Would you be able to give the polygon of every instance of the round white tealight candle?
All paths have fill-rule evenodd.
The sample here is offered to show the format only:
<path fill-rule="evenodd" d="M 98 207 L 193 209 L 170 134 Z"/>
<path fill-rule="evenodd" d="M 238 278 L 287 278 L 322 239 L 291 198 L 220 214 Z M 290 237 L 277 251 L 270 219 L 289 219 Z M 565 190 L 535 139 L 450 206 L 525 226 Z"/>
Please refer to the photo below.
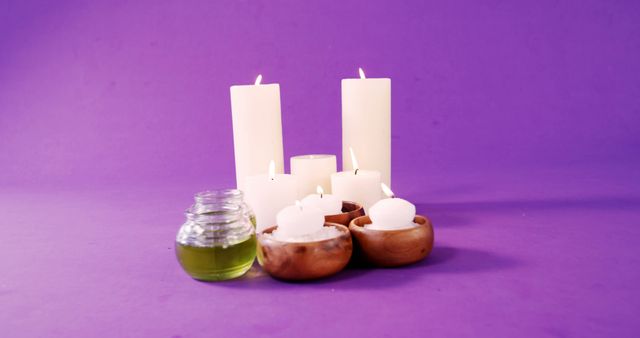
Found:
<path fill-rule="evenodd" d="M 320 209 L 323 213 L 323 215 L 333 215 L 340 214 L 342 210 L 342 200 L 336 196 L 329 194 L 324 194 L 323 188 L 321 186 L 317 186 L 316 190 L 317 194 L 311 194 L 302 199 L 301 203 L 303 207 L 314 207 Z"/>
<path fill-rule="evenodd" d="M 415 205 L 401 198 L 396 198 L 390 189 L 383 183 L 381 185 L 383 190 L 390 198 L 384 199 L 379 201 L 369 209 L 369 215 L 372 222 L 371 224 L 366 224 L 364 228 L 379 230 L 394 230 L 412 227 L 415 226 L 414 220 L 416 213 Z"/>
<path fill-rule="evenodd" d="M 352 149 L 350 149 L 354 171 L 345 171 L 333 174 L 331 177 L 332 193 L 343 201 L 348 201 L 360 203 L 368 214 L 369 208 L 381 198 L 380 188 L 381 178 L 380 172 L 371 170 L 360 170 L 356 159 Z"/>
<path fill-rule="evenodd" d="M 289 206 L 282 209 L 276 216 L 278 227 L 274 235 L 280 239 L 294 238 L 307 235 L 313 234 L 321 230 L 324 225 L 324 216 L 321 210 L 311 206 L 305 207 L 298 201 L 296 201 L 296 205 Z"/>
<path fill-rule="evenodd" d="M 297 196 L 297 181 L 295 176 L 284 174 L 275 174 L 275 166 L 272 160 L 269 167 L 269 174 L 249 176 L 245 178 L 244 191 L 246 203 L 252 208 L 256 216 L 256 230 L 259 232 L 266 228 L 276 224 L 276 216 L 279 211 L 286 206 L 294 203 Z"/>

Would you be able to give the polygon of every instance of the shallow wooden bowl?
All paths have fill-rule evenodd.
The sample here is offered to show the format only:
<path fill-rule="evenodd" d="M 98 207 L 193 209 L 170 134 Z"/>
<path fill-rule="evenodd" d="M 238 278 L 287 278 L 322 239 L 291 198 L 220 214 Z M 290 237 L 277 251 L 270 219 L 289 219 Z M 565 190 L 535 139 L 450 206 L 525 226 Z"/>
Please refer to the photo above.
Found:
<path fill-rule="evenodd" d="M 264 270 L 273 277 L 286 280 L 305 280 L 316 279 L 332 275 L 343 269 L 349 261 L 353 250 L 351 235 L 347 227 L 336 223 L 325 222 L 325 226 L 334 226 L 342 233 L 338 237 L 314 242 L 286 242 L 277 240 L 264 234 L 270 233 L 278 227 L 273 226 L 264 230 L 257 235 L 258 243 L 257 256 Z"/>
<path fill-rule="evenodd" d="M 417 262 L 423 259 L 429 255 L 433 247 L 434 239 L 434 234 L 432 225 L 429 219 L 423 216 L 416 215 L 414 222 L 420 225 L 411 228 L 395 230 L 377 230 L 364 228 L 364 225 L 372 223 L 368 215 L 356 218 L 350 223 L 349 228 L 355 240 L 355 250 L 367 261 L 375 265 L 385 267 L 392 267 L 405 265 Z"/>
<path fill-rule="evenodd" d="M 351 221 L 356 218 L 365 215 L 364 208 L 359 204 L 354 202 L 346 201 L 342 201 L 342 213 L 333 215 L 325 215 L 325 222 L 336 223 L 341 224 L 348 227 Z"/>

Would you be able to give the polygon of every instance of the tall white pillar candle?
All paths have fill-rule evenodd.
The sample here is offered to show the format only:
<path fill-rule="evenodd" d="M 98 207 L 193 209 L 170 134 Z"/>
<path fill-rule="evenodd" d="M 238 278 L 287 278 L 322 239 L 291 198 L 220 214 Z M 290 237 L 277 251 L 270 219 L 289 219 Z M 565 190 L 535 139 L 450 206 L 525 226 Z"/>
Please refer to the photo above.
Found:
<path fill-rule="evenodd" d="M 348 155 L 348 148 L 352 147 L 358 155 L 360 168 L 367 170 L 375 170 L 380 172 L 382 180 L 385 184 L 390 185 L 391 169 L 391 80 L 387 78 L 366 78 L 363 72 L 360 68 L 360 79 L 342 79 L 342 116 L 343 170 L 349 171 L 354 169 Z"/>
<path fill-rule="evenodd" d="M 315 154 L 313 155 L 304 155 L 291 157 L 290 162 L 291 174 L 296 176 L 298 180 L 298 197 L 302 198 L 308 195 L 315 193 L 318 185 L 327 193 L 331 193 L 331 175 L 337 171 L 336 155 Z"/>
<path fill-rule="evenodd" d="M 261 231 L 271 226 L 276 225 L 276 216 L 279 211 L 285 207 L 295 203 L 297 196 L 297 181 L 294 175 L 280 174 L 275 174 L 275 166 L 272 161 L 269 168 L 269 174 L 246 176 L 244 184 L 244 194 L 246 203 L 252 208 L 256 216 L 256 225 L 257 231 Z"/>
<path fill-rule="evenodd" d="M 284 173 L 283 149 L 281 115 L 280 96 L 279 84 L 260 84 L 261 76 L 259 76 L 254 85 L 233 85 L 230 89 L 233 129 L 235 162 L 237 189 L 244 190 L 244 177 L 264 173 L 265 166 L 271 159 L 275 161 L 276 173 Z"/>

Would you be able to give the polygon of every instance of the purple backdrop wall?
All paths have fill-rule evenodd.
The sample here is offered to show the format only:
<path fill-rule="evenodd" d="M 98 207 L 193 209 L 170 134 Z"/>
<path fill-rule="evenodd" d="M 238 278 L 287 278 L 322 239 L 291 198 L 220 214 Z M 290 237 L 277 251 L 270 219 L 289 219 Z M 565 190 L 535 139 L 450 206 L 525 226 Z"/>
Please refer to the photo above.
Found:
<path fill-rule="evenodd" d="M 343 1 L 336 2 L 224 1 L 160 2 L 2 1 L 0 11 L 0 184 L 77 184 L 178 182 L 187 180 L 208 186 L 232 184 L 233 156 L 228 86 L 251 82 L 261 72 L 266 82 L 281 83 L 286 156 L 319 152 L 338 153 L 340 148 L 340 79 L 356 76 L 359 65 L 372 77 L 381 76 L 393 78 L 393 175 L 408 174 L 436 177 L 446 170 L 478 170 L 550 165 L 622 163 L 635 159 L 640 140 L 640 35 L 638 2 L 583 1 L 579 2 L 536 1 L 532 2 L 472 1 L 427 2 Z"/>

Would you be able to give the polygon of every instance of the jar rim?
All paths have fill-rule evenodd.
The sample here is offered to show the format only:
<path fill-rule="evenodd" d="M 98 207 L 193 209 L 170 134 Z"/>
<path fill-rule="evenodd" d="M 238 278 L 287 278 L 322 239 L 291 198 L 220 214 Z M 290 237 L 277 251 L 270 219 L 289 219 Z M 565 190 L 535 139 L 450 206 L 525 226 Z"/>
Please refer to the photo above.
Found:
<path fill-rule="evenodd" d="M 222 200 L 226 199 L 241 200 L 243 197 L 243 191 L 236 189 L 221 189 L 219 190 L 206 190 L 198 192 L 194 196 L 194 200 L 198 203 L 204 203 Z"/>
<path fill-rule="evenodd" d="M 207 190 L 201 191 L 195 194 L 196 199 L 197 198 L 202 197 L 208 197 L 215 196 L 213 197 L 223 196 L 221 197 L 230 196 L 242 196 L 243 194 L 241 190 L 237 189 L 219 189 L 217 190 Z"/>
<path fill-rule="evenodd" d="M 201 204 L 193 205 L 186 210 L 185 211 L 185 215 L 188 220 L 211 223 L 218 222 L 232 222 L 243 216 L 243 210 L 241 206 L 231 203 L 222 203 L 214 205 L 206 205 L 208 204 L 200 205 Z"/>

